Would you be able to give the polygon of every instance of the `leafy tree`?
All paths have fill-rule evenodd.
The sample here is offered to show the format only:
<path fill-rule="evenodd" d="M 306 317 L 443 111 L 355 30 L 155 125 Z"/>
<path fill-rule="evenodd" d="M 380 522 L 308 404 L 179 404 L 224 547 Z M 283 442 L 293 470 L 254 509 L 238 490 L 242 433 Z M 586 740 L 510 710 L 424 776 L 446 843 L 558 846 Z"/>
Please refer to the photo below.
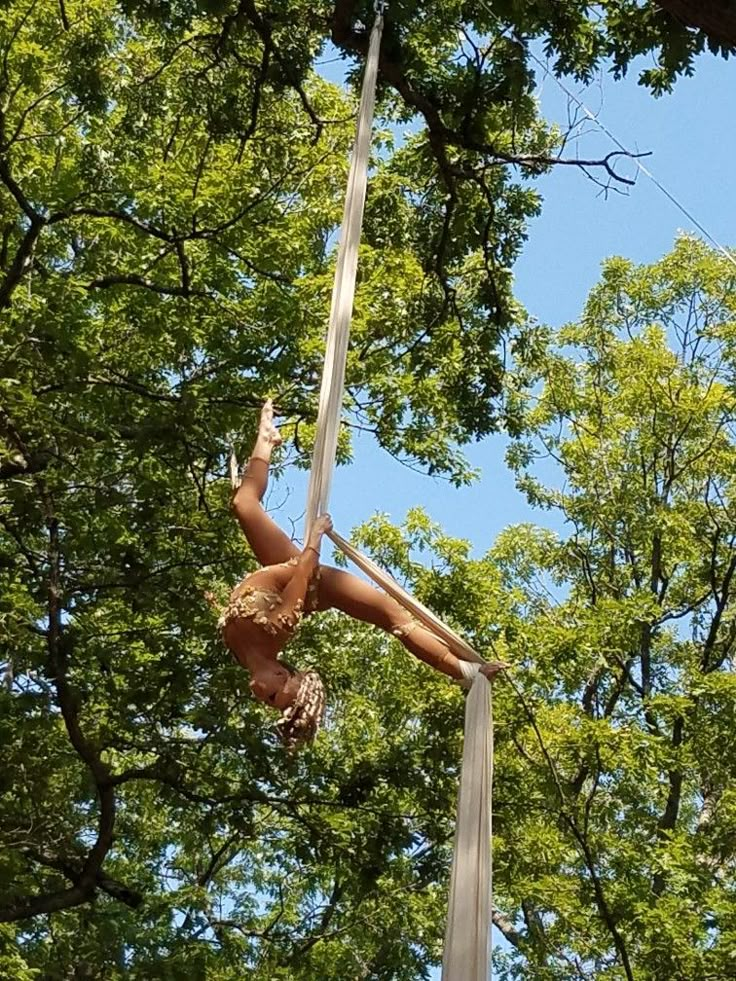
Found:
<path fill-rule="evenodd" d="M 560 512 L 564 535 L 523 526 L 502 533 L 492 552 L 510 596 L 506 638 L 519 663 L 523 705 L 503 708 L 504 754 L 497 767 L 496 903 L 509 917 L 507 934 L 518 952 L 505 960 L 504 977 L 721 979 L 732 975 L 736 910 L 733 899 L 736 686 L 734 680 L 736 538 L 734 516 L 736 405 L 734 390 L 734 272 L 728 260 L 694 240 L 683 237 L 662 261 L 642 268 L 620 258 L 608 261 L 579 321 L 550 336 L 537 370 L 519 370 L 511 397 L 521 403 L 524 422 L 509 457 L 532 504 Z M 533 472 L 541 458 L 554 460 L 557 479 L 547 486 Z"/>
<path fill-rule="evenodd" d="M 334 717 L 315 752 L 289 761 L 269 737 L 267 717 L 248 695 L 243 672 L 228 665 L 202 590 L 234 583 L 249 561 L 228 514 L 225 459 L 232 431 L 244 442 L 243 419 L 270 392 L 292 419 L 289 441 L 299 455 L 310 446 L 331 276 L 332 240 L 341 211 L 355 102 L 313 73 L 284 76 L 265 38 L 216 7 L 195 13 L 161 4 L 127 12 L 111 0 L 71 3 L 42 0 L 0 8 L 0 305 L 0 652 L 5 674 L 1 708 L 0 863 L 3 973 L 16 977 L 231 977 L 420 976 L 438 957 L 461 713 L 459 692 L 388 653 L 389 642 L 337 620 L 308 625 L 293 656 L 320 665 L 331 685 Z M 496 424 L 492 397 L 500 391 L 499 339 L 515 317 L 508 272 L 538 198 L 500 168 L 487 175 L 485 190 L 468 181 L 448 218 L 445 187 L 421 134 L 394 149 L 386 132 L 375 165 L 349 374 L 349 421 L 372 429 L 384 445 L 460 482 L 470 476 L 456 446 Z M 531 113 L 519 141 L 546 148 L 552 140 Z M 299 65 L 299 32 L 288 65 Z M 492 188 L 495 209 L 489 220 L 486 189 Z"/>
<path fill-rule="evenodd" d="M 293 420 L 288 440 L 301 461 L 310 444 L 331 274 L 332 241 L 341 210 L 354 103 L 311 68 L 330 34 L 346 53 L 362 51 L 366 7 L 203 2 L 29 0 L 0 6 L 0 651 L 5 670 L 1 712 L 0 849 L 2 973 L 12 977 L 285 977 L 421 977 L 438 958 L 460 734 L 460 693 L 398 657 L 386 640 L 337 619 L 308 624 L 295 651 L 329 678 L 334 714 L 318 747 L 298 760 L 286 760 L 267 735 L 265 714 L 248 697 L 242 672 L 226 664 L 201 592 L 215 581 L 225 590 L 248 562 L 228 516 L 224 461 L 231 434 L 269 392 Z M 524 39 L 547 35 L 562 69 L 584 74 L 613 50 L 622 69 L 632 54 L 664 44 L 654 28 L 627 46 L 587 19 L 587 4 L 542 5 L 502 34 L 492 8 L 442 8 L 431 21 L 413 5 L 390 11 L 382 72 L 381 112 L 384 124 L 421 116 L 427 126 L 401 143 L 388 128 L 380 137 L 367 216 L 348 395 L 349 423 L 371 429 L 384 447 L 461 482 L 471 475 L 456 446 L 493 429 L 502 378 L 500 346 L 521 318 L 511 296 L 510 271 L 539 198 L 506 164 L 535 176 L 554 162 L 559 139 L 537 119 Z M 466 544 L 449 542 L 417 513 L 391 558 L 424 596 L 488 644 L 507 610 L 496 558 L 471 563 Z M 411 545 L 435 551 L 438 570 L 423 573 L 411 560 Z M 668 82 L 701 43 L 689 35 L 683 59 L 671 61 Z M 454 34 L 461 12 L 468 30 L 459 54 Z M 527 410 L 519 403 L 508 418 L 517 424 Z M 533 330 L 519 347 L 534 350 Z"/>

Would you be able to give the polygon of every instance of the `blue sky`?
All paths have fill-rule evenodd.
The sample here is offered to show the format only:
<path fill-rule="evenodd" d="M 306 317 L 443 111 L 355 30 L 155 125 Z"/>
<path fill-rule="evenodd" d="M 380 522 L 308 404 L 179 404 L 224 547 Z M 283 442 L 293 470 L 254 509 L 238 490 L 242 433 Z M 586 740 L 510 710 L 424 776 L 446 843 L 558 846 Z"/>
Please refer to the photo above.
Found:
<path fill-rule="evenodd" d="M 653 151 L 644 164 L 723 246 L 736 245 L 736 199 L 731 185 L 736 157 L 736 127 L 727 107 L 736 104 L 736 70 L 733 64 L 706 55 L 698 62 L 695 77 L 680 80 L 673 94 L 656 100 L 636 82 L 637 70 L 618 83 L 606 75 L 587 89 L 565 82 L 630 150 Z M 619 254 L 640 262 L 653 262 L 669 251 L 679 230 L 696 231 L 684 215 L 642 174 L 626 196 L 611 192 L 607 197 L 576 167 L 558 167 L 535 183 L 544 199 L 542 214 L 530 224 L 528 243 L 515 268 L 516 295 L 534 317 L 555 327 L 577 317 L 606 257 Z M 398 523 L 410 507 L 422 504 L 447 533 L 471 540 L 475 554 L 482 554 L 506 525 L 527 521 L 556 526 L 556 516 L 529 508 L 504 463 L 505 439 L 499 435 L 467 448 L 471 462 L 483 472 L 480 480 L 470 487 L 457 490 L 443 480 L 414 473 L 382 452 L 368 436 L 356 441 L 354 464 L 338 469 L 334 479 L 331 508 L 336 527 L 344 534 L 377 511 L 387 512 Z M 272 507 L 285 501 L 275 517 L 282 522 L 294 521 L 298 529 L 306 493 L 306 476 L 291 470 L 270 498 Z M 540 68 L 538 78 L 542 114 L 550 121 L 567 122 L 567 99 L 551 76 L 544 78 Z M 580 155 L 601 156 L 614 148 L 606 137 L 595 131 L 577 144 Z M 338 78 L 342 65 L 334 62 L 325 72 Z"/>

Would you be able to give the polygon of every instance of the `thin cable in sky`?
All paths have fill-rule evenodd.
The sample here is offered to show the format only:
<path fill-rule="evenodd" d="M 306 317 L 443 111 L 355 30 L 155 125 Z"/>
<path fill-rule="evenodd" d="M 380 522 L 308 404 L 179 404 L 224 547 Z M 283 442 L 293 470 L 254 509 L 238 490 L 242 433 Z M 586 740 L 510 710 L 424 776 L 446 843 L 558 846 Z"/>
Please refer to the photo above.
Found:
<path fill-rule="evenodd" d="M 583 112 L 612 142 L 616 147 L 632 159 L 637 168 L 674 204 L 730 263 L 736 267 L 736 259 L 677 198 L 670 190 L 661 183 L 649 169 L 634 156 L 631 152 L 615 135 L 587 106 L 580 98 L 569 89 L 527 45 L 524 46 L 534 62 L 541 67 L 546 74 L 551 76 L 556 83 L 569 99 L 573 101 Z M 501 25 L 501 22 L 495 13 L 486 4 L 482 4 L 487 12 Z M 517 38 L 521 44 L 521 39 Z"/>
<path fill-rule="evenodd" d="M 542 61 L 527 47 L 530 56 L 547 74 L 551 76 L 568 98 L 572 100 L 595 125 L 623 152 L 632 159 L 638 170 L 651 180 L 654 184 L 701 232 L 730 263 L 736 266 L 736 259 L 705 227 L 647 167 L 631 153 L 628 149 L 598 117 L 588 108 L 586 104 L 565 85 L 560 79 L 556 77 Z"/>

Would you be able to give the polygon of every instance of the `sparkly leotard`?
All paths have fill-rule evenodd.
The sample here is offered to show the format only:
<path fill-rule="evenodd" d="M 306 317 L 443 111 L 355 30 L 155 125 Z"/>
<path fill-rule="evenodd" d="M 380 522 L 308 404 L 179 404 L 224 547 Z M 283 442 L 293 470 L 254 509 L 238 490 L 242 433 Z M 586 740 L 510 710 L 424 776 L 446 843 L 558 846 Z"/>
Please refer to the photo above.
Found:
<path fill-rule="evenodd" d="M 251 620 L 269 634 L 274 635 L 281 633 L 290 634 L 297 628 L 305 611 L 305 604 L 299 600 L 289 613 L 279 613 L 272 615 L 282 603 L 282 597 L 280 592 L 249 585 L 247 577 L 232 593 L 218 620 L 218 626 L 222 631 L 232 621 L 243 618 Z M 317 608 L 318 596 L 319 568 L 312 577 L 308 587 L 306 601 L 306 612 L 311 613 Z M 299 558 L 295 557 L 281 566 L 296 566 Z"/>

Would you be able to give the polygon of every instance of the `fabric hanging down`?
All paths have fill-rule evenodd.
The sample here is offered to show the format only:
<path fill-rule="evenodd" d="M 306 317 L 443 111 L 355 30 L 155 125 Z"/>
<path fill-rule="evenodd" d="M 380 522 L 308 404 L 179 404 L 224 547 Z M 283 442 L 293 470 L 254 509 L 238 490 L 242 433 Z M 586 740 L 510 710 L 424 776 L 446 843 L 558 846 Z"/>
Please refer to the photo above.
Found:
<path fill-rule="evenodd" d="M 466 701 L 463 755 L 459 795 L 442 968 L 442 981 L 490 981 L 490 952 L 492 865 L 491 841 L 492 829 L 491 797 L 493 774 L 493 739 L 491 689 L 484 675 L 476 674 Z"/>
<path fill-rule="evenodd" d="M 312 464 L 307 499 L 304 541 L 308 540 L 310 527 L 318 516 L 327 511 L 336 454 L 344 389 L 345 370 L 355 290 L 358 256 L 367 184 L 367 176 L 375 101 L 375 91 L 383 23 L 383 17 L 379 10 L 372 30 L 361 95 L 355 144 L 350 167 L 330 313 Z"/>
<path fill-rule="evenodd" d="M 465 737 L 442 977 L 443 981 L 489 981 L 490 968 L 491 857 L 490 853 L 492 752 L 491 717 L 491 685 L 476 669 L 483 659 L 460 637 L 374 563 L 334 531 L 329 537 L 353 562 L 447 644 L 468 668 L 462 673 L 473 680 L 466 703 Z M 355 146 L 351 162 L 327 336 L 315 442 L 306 506 L 305 541 L 314 520 L 328 509 L 344 393 L 345 372 L 367 181 L 379 54 L 383 23 L 382 8 L 379 4 L 371 36 L 361 95 Z"/>
<path fill-rule="evenodd" d="M 493 769 L 493 748 L 491 686 L 477 671 L 466 674 L 474 679 L 466 701 L 463 753 L 442 972 L 442 981 L 487 981 L 490 977 L 490 934 L 492 875 L 490 842 L 492 831 L 491 801 Z M 473 668 L 485 660 L 461 637 L 375 563 L 333 530 L 327 533 L 333 542 L 355 565 L 429 629 L 448 644 L 456 655 Z"/>

